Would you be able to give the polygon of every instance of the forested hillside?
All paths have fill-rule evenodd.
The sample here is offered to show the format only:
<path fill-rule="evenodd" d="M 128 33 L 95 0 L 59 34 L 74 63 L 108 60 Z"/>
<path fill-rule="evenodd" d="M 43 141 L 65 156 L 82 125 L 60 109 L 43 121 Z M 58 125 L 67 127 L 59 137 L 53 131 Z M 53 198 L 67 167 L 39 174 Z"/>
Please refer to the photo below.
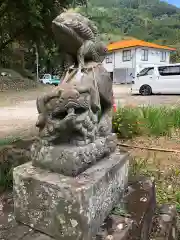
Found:
<path fill-rule="evenodd" d="M 166 45 L 169 45 L 180 49 L 180 9 L 175 6 L 169 4 L 165 2 L 158 0 L 90 0 L 89 2 L 88 9 L 84 8 L 80 10 L 83 14 L 87 15 L 96 22 L 101 32 L 102 36 L 105 41 L 114 41 L 118 40 L 122 38 L 126 38 L 133 37 L 148 41 Z M 173 61 L 179 61 L 178 56 L 173 56 Z"/>
<path fill-rule="evenodd" d="M 0 61 L 0 68 L 9 68 L 24 72 L 24 69 L 28 69 L 31 72 L 36 71 L 36 50 L 38 50 L 39 56 L 39 68 L 40 72 L 55 72 L 58 65 L 59 54 L 57 52 L 56 46 L 53 35 L 51 31 L 51 23 L 54 17 L 62 11 L 64 7 L 70 7 L 85 4 L 86 0 L 19 0 L 17 1 L 5 0 L 0 1 Z M 138 38 L 144 40 L 172 46 L 180 50 L 180 9 L 159 0 L 87 0 L 88 4 L 87 8 L 84 6 L 79 8 L 80 12 L 87 16 L 94 21 L 95 21 L 100 31 L 102 39 L 107 42 L 119 40 L 125 38 Z M 172 57 L 173 61 L 180 62 L 180 52 Z"/>

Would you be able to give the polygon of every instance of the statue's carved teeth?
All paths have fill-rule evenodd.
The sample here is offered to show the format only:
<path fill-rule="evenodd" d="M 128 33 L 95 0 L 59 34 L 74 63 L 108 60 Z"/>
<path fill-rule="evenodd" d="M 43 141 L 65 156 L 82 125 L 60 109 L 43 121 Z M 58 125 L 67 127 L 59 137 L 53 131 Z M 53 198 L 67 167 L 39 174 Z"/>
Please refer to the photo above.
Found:
<path fill-rule="evenodd" d="M 70 108 L 67 110 L 68 114 L 74 114 L 74 108 Z"/>

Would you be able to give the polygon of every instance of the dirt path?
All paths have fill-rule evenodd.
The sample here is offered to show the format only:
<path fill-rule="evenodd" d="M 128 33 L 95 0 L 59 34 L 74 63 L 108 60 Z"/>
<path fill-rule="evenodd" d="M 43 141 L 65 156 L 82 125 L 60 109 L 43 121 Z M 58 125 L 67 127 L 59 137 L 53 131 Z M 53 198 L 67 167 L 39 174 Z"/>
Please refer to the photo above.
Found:
<path fill-rule="evenodd" d="M 47 92 L 50 92 L 54 87 L 49 86 L 45 85 L 39 85 L 37 88 L 29 90 L 14 91 L 0 92 L 0 107 L 9 106 L 14 106 L 25 101 L 34 100 L 39 96 Z"/>
<path fill-rule="evenodd" d="M 10 137 L 16 135 L 29 135 L 29 132 L 33 134 L 35 129 L 34 125 L 37 119 L 36 105 L 36 101 L 34 100 L 30 100 L 32 101 L 28 101 L 14 105 L 16 106 L 2 107 L 0 109 L 0 117 L 1 115 L 0 122 L 0 138 Z"/>
<path fill-rule="evenodd" d="M 55 87 L 45 86 L 41 86 L 33 90 L 17 92 L 0 93 L 0 139 L 8 137 L 16 136 L 14 137 L 34 135 L 36 131 L 35 125 L 36 119 L 37 121 L 36 100 L 37 96 L 43 95 L 43 94 L 51 91 Z M 169 105 L 180 104 L 180 96 L 149 96 L 145 97 L 141 96 L 131 96 L 130 91 L 130 86 L 121 85 L 121 86 L 115 85 L 113 89 L 116 102 L 116 104 L 121 106 L 130 104 L 137 105 L 145 104 L 146 105 Z"/>
<path fill-rule="evenodd" d="M 27 91 L 17 92 L 0 93 L 0 139 L 6 138 L 7 137 L 9 138 L 14 137 L 34 135 L 36 130 L 35 125 L 36 119 L 37 121 L 36 100 L 37 96 L 43 95 L 44 93 L 49 92 L 53 89 L 50 87 L 45 87 L 43 86 L 36 89 Z"/>

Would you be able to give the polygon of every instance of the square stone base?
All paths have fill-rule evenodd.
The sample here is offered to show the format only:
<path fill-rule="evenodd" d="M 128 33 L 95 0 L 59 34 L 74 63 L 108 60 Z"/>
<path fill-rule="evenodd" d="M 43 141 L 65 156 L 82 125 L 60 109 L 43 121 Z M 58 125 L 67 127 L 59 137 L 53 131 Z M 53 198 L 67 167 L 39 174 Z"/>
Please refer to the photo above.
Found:
<path fill-rule="evenodd" d="M 128 177 L 129 156 L 127 154 L 113 153 L 111 156 L 106 158 L 76 177 L 69 177 L 33 167 L 31 161 L 14 169 L 14 208 L 16 220 L 32 227 L 35 229 L 40 231 L 59 240 L 63 239 L 74 240 L 91 240 L 97 233 L 101 225 L 114 206 L 120 199 L 127 183 Z"/>

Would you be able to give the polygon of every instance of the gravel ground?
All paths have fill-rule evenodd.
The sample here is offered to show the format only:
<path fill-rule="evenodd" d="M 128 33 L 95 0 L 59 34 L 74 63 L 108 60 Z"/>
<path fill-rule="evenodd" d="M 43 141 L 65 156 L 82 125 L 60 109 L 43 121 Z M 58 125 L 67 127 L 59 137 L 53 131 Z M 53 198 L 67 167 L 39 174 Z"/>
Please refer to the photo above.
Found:
<path fill-rule="evenodd" d="M 34 134 L 36 130 L 35 127 L 35 123 L 37 119 L 36 102 L 36 97 L 46 92 L 50 92 L 52 88 L 45 88 L 41 87 L 35 91 L 25 92 L 18 94 L 12 94 L 8 95 L 0 92 L 0 98 L 1 102 L 0 106 L 0 138 L 23 135 L 25 136 L 30 134 Z M 126 86 L 122 85 L 120 86 L 114 85 L 114 95 L 117 106 L 118 105 L 171 105 L 169 106 L 176 105 L 180 105 L 180 96 L 176 95 L 165 95 L 143 96 L 131 96 L 130 91 L 130 86 Z M 5 104 L 3 105 L 2 99 L 6 98 Z"/>
<path fill-rule="evenodd" d="M 155 106 L 162 105 L 166 105 L 170 106 L 175 105 L 180 105 L 180 95 L 157 95 L 147 96 L 135 95 L 131 95 L 130 90 L 130 86 L 122 86 L 124 85 L 119 86 L 115 85 L 114 88 L 114 94 L 117 106 L 118 105 L 157 105 Z"/>

